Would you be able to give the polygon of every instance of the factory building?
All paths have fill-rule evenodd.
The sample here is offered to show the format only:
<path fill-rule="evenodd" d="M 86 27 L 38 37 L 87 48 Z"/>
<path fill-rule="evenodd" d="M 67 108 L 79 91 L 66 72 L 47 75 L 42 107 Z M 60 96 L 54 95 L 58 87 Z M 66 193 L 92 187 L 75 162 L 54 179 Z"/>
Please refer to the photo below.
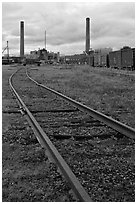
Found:
<path fill-rule="evenodd" d="M 31 59 L 42 60 L 46 63 L 50 63 L 51 64 L 55 62 L 59 62 L 60 58 L 60 53 L 58 52 L 56 53 L 47 51 L 45 48 L 41 49 L 32 51 L 30 51 L 30 55 L 29 58 Z"/>
<path fill-rule="evenodd" d="M 31 51 L 30 52 L 30 58 L 34 59 L 43 60 L 47 60 L 48 53 L 47 50 L 45 50 L 44 48 L 42 49 Z"/>
<path fill-rule="evenodd" d="M 65 56 L 65 62 L 68 64 L 86 64 L 87 62 L 87 58 L 85 53 L 82 54 L 68 55 Z"/>

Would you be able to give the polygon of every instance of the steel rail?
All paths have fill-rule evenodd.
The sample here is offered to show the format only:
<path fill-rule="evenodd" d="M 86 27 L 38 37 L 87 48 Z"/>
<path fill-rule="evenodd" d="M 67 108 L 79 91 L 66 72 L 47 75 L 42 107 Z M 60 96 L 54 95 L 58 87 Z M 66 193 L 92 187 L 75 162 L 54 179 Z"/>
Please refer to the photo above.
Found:
<path fill-rule="evenodd" d="M 106 115 L 99 112 L 86 106 L 86 105 L 81 104 L 81 103 L 76 101 L 69 97 L 64 95 L 63 94 L 52 89 L 42 84 L 41 84 L 35 80 L 33 78 L 29 76 L 27 69 L 26 68 L 26 73 L 29 79 L 31 80 L 39 86 L 44 88 L 61 97 L 66 100 L 74 106 L 78 108 L 80 110 L 85 112 L 96 119 L 102 122 L 113 129 L 126 136 L 132 139 L 135 139 L 135 130 L 133 128 L 126 125 L 110 117 L 106 116 Z"/>
<path fill-rule="evenodd" d="M 82 186 L 68 165 L 59 153 L 58 151 L 50 140 L 46 134 L 40 126 L 25 104 L 20 97 L 15 89 L 12 84 L 12 78 L 16 72 L 20 71 L 18 70 L 10 76 L 9 80 L 9 84 L 17 99 L 20 107 L 21 112 L 25 115 L 26 118 L 31 125 L 34 132 L 38 140 L 42 147 L 46 149 L 47 156 L 48 156 L 51 161 L 55 162 L 57 166 L 62 173 L 65 178 L 70 185 L 71 188 L 77 199 L 82 202 L 92 202 L 91 198 Z"/>

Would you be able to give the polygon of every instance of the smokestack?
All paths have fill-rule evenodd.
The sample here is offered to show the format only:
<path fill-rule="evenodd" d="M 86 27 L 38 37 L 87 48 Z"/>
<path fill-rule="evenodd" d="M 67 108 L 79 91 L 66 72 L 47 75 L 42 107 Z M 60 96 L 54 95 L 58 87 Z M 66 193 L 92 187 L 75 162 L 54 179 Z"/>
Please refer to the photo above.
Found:
<path fill-rule="evenodd" d="M 20 24 L 20 57 L 23 58 L 24 56 L 24 21 L 21 21 Z"/>
<path fill-rule="evenodd" d="M 85 50 L 88 55 L 90 48 L 90 18 L 86 18 L 86 50 Z"/>

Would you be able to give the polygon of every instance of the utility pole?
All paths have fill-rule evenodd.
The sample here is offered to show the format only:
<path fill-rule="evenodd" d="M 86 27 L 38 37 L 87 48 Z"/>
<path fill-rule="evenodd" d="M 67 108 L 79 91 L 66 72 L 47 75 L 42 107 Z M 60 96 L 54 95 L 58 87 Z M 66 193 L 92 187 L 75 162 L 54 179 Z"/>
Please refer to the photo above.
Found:
<path fill-rule="evenodd" d="M 9 51 L 8 40 L 7 42 L 7 46 L 3 49 L 2 54 L 3 54 L 6 49 L 7 51 L 7 59 L 9 59 Z"/>
<path fill-rule="evenodd" d="M 45 31 L 45 51 L 46 49 L 46 29 Z"/>
<path fill-rule="evenodd" d="M 8 41 L 7 42 L 7 59 L 9 59 L 9 52 Z"/>

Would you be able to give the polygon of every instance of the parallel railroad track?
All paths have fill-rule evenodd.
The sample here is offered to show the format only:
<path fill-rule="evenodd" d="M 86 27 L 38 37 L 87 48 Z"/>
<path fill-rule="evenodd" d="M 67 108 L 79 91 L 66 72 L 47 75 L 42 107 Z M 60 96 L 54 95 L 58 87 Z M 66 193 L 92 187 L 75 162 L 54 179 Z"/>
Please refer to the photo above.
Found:
<path fill-rule="evenodd" d="M 116 160 L 120 153 L 117 149 L 122 150 L 122 157 L 124 153 L 123 150 L 128 146 L 129 150 L 125 154 L 129 153 L 134 141 L 134 129 L 129 127 L 83 105 L 45 86 L 32 79 L 27 72 L 27 77 L 24 69 L 20 69 L 16 74 L 11 76 L 9 80 L 10 85 L 16 96 L 19 104 L 21 113 L 25 116 L 31 125 L 36 136 L 41 145 L 46 149 L 46 153 L 50 159 L 56 164 L 71 187 L 78 201 L 87 201 L 95 200 L 94 196 L 95 188 L 92 189 L 92 175 L 88 174 L 93 169 L 88 169 L 94 162 L 90 160 L 96 160 L 96 156 L 102 160 L 102 158 L 107 159 L 112 156 L 112 160 Z M 74 172 L 73 174 L 69 167 L 70 165 Z M 82 172 L 77 170 L 82 167 Z M 121 145 L 119 142 L 119 136 L 121 139 Z M 84 158 L 86 163 L 83 161 L 84 164 L 81 163 Z M 74 161 L 74 159 L 78 159 L 78 161 Z M 82 158 L 77 158 L 82 155 Z M 87 178 L 84 177 L 87 173 Z M 128 157 L 130 161 L 130 154 Z M 74 176 L 77 175 L 78 179 Z M 15 77 L 14 80 L 11 78 Z M 87 167 L 85 166 L 87 162 Z M 30 113 L 33 112 L 33 115 Z"/>

